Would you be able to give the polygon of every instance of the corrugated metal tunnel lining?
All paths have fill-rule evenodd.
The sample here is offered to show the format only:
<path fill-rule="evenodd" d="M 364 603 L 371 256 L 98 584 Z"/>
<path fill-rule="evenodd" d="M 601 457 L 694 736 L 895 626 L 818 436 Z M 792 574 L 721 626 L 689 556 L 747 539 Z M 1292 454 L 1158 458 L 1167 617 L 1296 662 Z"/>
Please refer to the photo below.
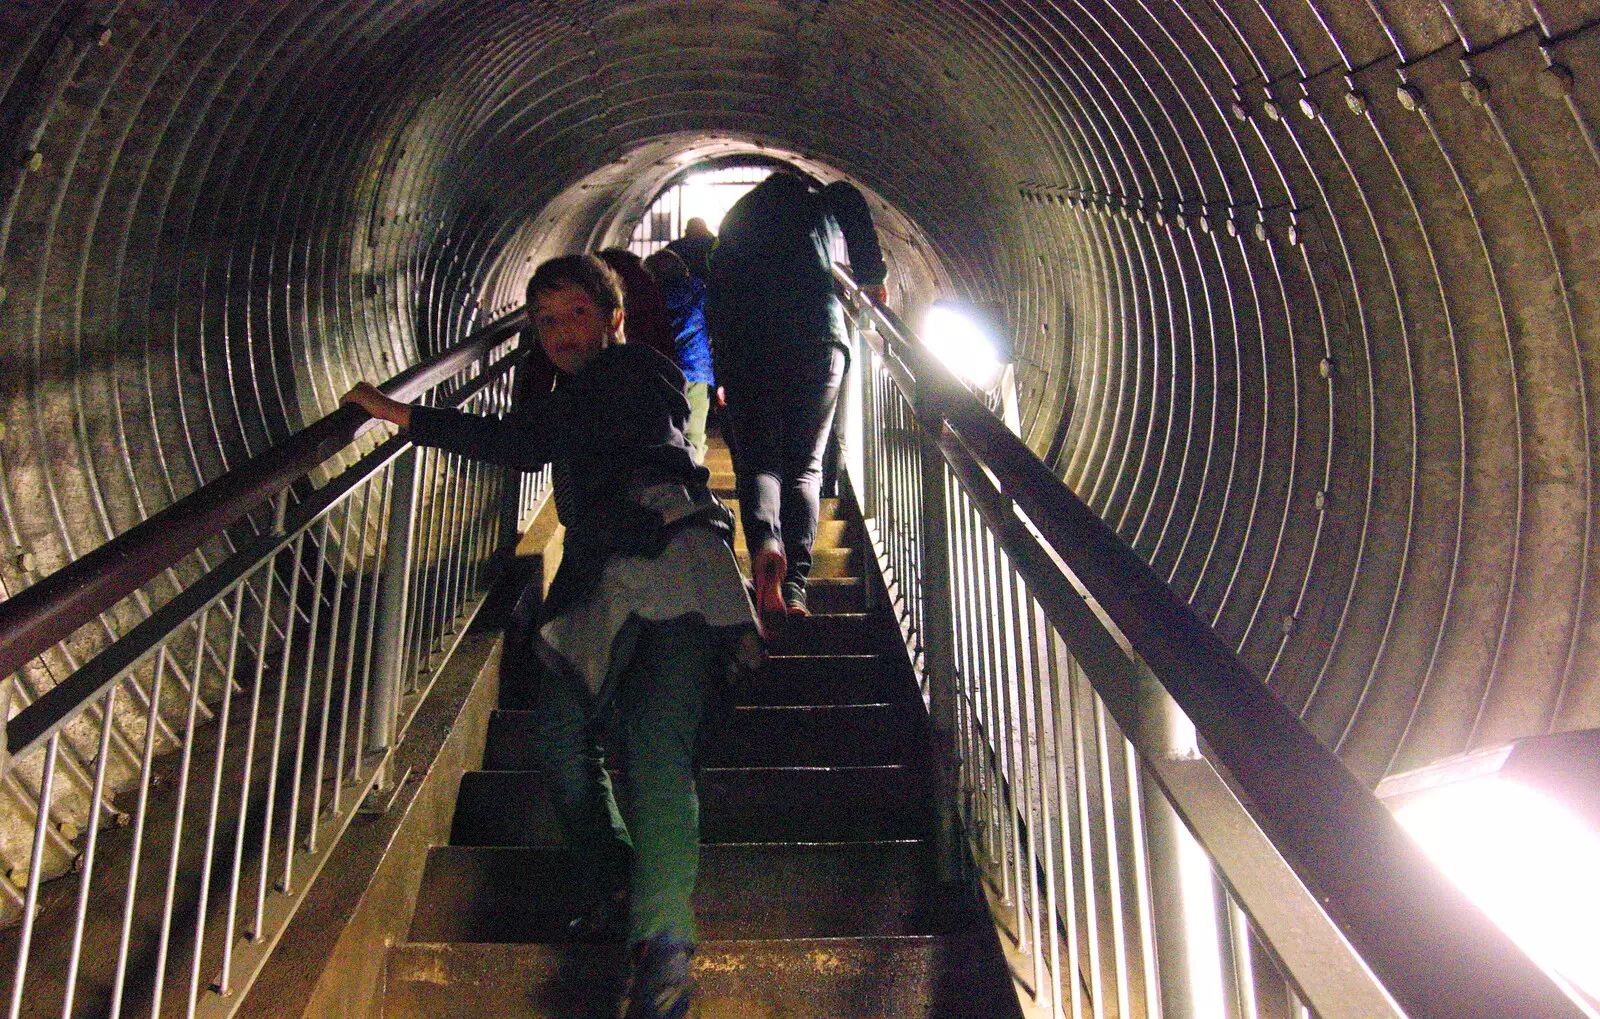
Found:
<path fill-rule="evenodd" d="M 1596 287 L 1600 280 L 1600 65 L 1592 2 L 1308 0 L 1021 0 L 519 3 L 424 0 L 199 4 L 148 0 L 0 6 L 0 128 L 5 160 L 0 228 L 0 493 L 8 595 L 316 416 L 356 377 L 380 378 L 515 300 L 532 259 L 620 235 L 681 157 L 763 145 L 859 181 L 904 216 L 897 277 L 1006 307 L 1018 356 L 1026 437 L 1366 779 L 1514 735 L 1600 725 L 1599 636 L 1588 582 L 1594 550 Z"/>

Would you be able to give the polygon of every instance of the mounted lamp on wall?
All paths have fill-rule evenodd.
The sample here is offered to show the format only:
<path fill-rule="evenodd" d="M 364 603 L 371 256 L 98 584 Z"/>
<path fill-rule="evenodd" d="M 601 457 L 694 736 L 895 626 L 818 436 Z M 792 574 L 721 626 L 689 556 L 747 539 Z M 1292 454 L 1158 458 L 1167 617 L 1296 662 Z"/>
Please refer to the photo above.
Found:
<path fill-rule="evenodd" d="M 1450 759 L 1386 779 L 1375 793 L 1437 864 L 1595 1019 L 1600 1019 L 1600 729 L 1525 739 Z"/>

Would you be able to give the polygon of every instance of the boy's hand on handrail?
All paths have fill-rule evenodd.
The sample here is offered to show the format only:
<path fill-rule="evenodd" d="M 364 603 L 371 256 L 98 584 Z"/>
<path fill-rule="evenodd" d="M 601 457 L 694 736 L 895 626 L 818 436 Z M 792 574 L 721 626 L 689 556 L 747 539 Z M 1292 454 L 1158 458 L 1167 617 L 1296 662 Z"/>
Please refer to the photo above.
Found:
<path fill-rule="evenodd" d="M 860 292 L 876 305 L 883 306 L 887 304 L 887 289 L 885 284 L 865 284 L 860 286 Z"/>
<path fill-rule="evenodd" d="M 362 381 L 341 397 L 341 405 L 357 406 L 375 418 L 391 422 L 403 429 L 408 429 L 411 422 L 411 406 L 386 396 L 368 382 Z"/>

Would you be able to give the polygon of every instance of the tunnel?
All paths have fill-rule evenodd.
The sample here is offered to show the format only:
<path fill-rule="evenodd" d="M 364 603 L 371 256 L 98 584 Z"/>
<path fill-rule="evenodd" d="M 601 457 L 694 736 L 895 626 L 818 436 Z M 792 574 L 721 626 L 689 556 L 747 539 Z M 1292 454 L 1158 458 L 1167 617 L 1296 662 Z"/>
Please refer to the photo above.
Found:
<path fill-rule="evenodd" d="M 1600 726 L 1600 617 L 1594 603 L 1595 386 L 1600 382 L 1599 7 L 1586 0 L 578 0 L 124 0 L 0 4 L 0 543 L 0 597 L 9 597 L 330 410 L 355 379 L 381 379 L 517 306 L 532 266 L 549 255 L 619 243 L 662 188 L 709 160 L 762 157 L 861 185 L 877 214 L 891 268 L 891 303 L 908 315 L 939 296 L 997 308 L 1015 361 L 1023 438 L 1364 782 L 1508 739 Z"/>

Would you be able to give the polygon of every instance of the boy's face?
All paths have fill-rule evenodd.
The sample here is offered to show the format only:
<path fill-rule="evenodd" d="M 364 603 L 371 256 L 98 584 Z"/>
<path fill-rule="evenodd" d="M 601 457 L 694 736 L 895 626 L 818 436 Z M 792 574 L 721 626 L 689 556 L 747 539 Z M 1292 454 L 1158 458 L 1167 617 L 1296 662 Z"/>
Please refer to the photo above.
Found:
<path fill-rule="evenodd" d="M 554 365 L 565 374 L 576 374 L 593 359 L 622 326 L 624 312 L 619 308 L 609 314 L 601 309 L 587 292 L 574 284 L 568 283 L 556 289 L 537 293 L 534 299 L 533 322 L 541 347 Z"/>

